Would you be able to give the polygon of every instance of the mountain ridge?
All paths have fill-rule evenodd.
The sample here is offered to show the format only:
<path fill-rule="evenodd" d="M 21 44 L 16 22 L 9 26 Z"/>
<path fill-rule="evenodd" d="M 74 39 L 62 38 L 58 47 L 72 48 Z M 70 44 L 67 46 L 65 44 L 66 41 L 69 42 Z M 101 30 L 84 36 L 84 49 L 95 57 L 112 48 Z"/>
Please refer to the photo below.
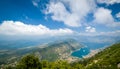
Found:
<path fill-rule="evenodd" d="M 69 58 L 71 59 L 74 58 L 70 55 L 72 51 L 74 51 L 81 48 L 82 47 L 83 47 L 80 43 L 73 39 L 67 39 L 65 40 L 61 41 L 63 40 L 58 41 L 45 44 L 38 46 L 32 47 L 34 46 L 30 47 L 27 47 L 14 50 L 10 51 L 12 50 L 8 51 L 10 50 L 6 51 L 8 50 L 4 51 L 1 51 L 0 54 L 0 62 L 1 64 L 8 63 L 8 64 L 13 62 L 17 60 L 20 60 L 18 59 L 24 55 L 29 54 L 34 54 L 42 58 L 39 59 L 44 60 L 53 61 L 61 59 L 61 60 L 65 60 Z"/>

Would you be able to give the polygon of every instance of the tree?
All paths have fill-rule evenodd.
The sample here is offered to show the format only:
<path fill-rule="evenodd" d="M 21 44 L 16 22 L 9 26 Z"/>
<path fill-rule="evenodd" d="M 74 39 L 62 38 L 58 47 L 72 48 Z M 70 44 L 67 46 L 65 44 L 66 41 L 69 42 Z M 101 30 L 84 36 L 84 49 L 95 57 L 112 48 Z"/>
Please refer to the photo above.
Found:
<path fill-rule="evenodd" d="M 44 60 L 40 63 L 42 64 L 42 68 L 48 68 L 49 64 L 50 63 L 46 60 Z"/>
<path fill-rule="evenodd" d="M 42 69 L 42 67 L 38 57 L 36 57 L 33 55 L 27 55 L 26 57 L 25 55 L 17 65 L 17 69 Z"/>

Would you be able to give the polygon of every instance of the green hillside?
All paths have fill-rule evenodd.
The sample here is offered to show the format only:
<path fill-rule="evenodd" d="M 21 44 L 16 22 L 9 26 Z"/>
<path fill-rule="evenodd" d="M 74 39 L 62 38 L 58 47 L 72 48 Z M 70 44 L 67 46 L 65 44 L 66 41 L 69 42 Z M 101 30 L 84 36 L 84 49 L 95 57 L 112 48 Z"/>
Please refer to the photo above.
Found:
<path fill-rule="evenodd" d="M 71 63 L 66 62 L 68 61 L 63 60 L 59 60 L 52 62 L 51 62 L 44 60 L 41 61 L 37 56 L 33 55 L 27 55 L 22 58 L 19 62 L 13 65 L 12 64 L 10 65 L 1 66 L 2 68 L 11 69 L 119 69 L 120 61 L 120 43 L 116 44 L 115 44 L 105 49 L 94 56 L 92 58 L 86 59 L 82 61 Z"/>
<path fill-rule="evenodd" d="M 89 62 L 88 62 L 86 67 L 89 69 L 92 69 L 90 68 L 95 69 L 117 69 L 117 67 L 120 63 L 120 43 L 116 43 L 118 44 L 115 44 L 105 49 L 99 53 L 94 56 L 95 57 L 90 58 Z"/>

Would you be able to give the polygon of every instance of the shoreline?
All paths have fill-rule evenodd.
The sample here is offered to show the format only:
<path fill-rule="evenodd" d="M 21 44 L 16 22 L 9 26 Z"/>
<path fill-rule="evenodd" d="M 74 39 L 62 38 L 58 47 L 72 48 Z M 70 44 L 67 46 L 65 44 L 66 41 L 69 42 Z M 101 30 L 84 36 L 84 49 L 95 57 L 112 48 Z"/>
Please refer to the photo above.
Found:
<path fill-rule="evenodd" d="M 71 57 L 72 58 L 71 61 L 73 61 L 74 63 L 74 61 L 83 59 L 90 58 L 94 56 L 98 53 L 103 50 L 103 48 L 95 49 L 91 49 L 89 53 L 87 55 L 83 56 L 82 57 L 82 58 L 74 56 L 71 55 L 72 53 L 76 51 L 81 50 L 81 49 L 81 48 L 74 51 L 71 52 L 69 57 L 70 58 Z M 82 48 L 84 48 L 83 46 Z"/>
<path fill-rule="evenodd" d="M 90 50 L 90 53 L 87 55 L 83 56 L 83 58 L 89 58 L 95 55 L 101 51 L 101 49 L 97 49 L 93 50 Z"/>

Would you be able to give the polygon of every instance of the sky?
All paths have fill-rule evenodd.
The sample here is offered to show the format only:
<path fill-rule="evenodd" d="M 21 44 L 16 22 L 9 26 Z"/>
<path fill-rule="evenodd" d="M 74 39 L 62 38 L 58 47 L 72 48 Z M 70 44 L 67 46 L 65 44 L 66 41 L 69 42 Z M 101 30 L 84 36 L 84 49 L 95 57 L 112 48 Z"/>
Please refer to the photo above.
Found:
<path fill-rule="evenodd" d="M 12 37 L 13 39 L 18 38 L 33 37 L 40 37 L 44 38 L 53 37 L 59 37 L 63 36 L 70 37 L 74 36 L 80 38 L 82 41 L 82 39 L 95 42 L 112 42 L 119 41 L 120 39 L 120 0 L 0 0 L 0 35 L 1 39 L 0 40 L 5 39 L 7 38 L 5 37 Z"/>

